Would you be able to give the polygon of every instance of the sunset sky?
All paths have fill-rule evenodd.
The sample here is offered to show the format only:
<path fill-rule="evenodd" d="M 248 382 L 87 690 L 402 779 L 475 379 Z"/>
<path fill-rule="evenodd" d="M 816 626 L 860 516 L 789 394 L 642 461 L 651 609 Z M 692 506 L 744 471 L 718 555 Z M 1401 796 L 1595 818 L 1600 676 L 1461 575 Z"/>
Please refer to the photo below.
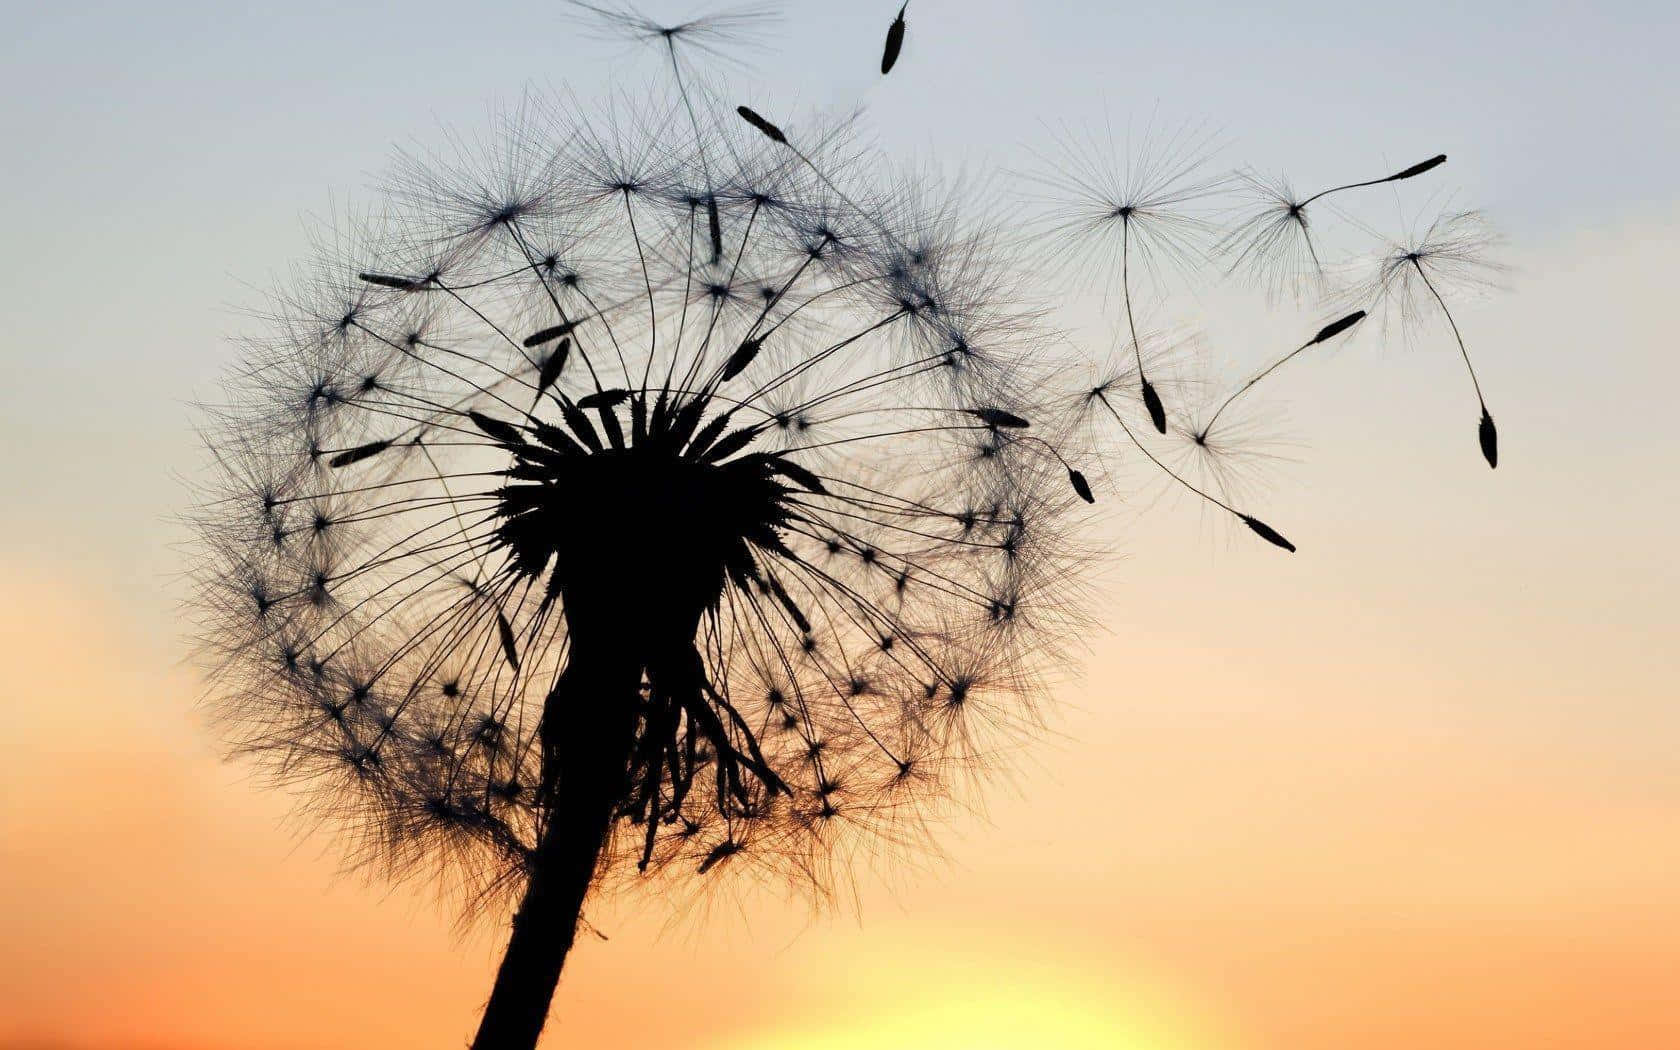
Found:
<path fill-rule="evenodd" d="M 1359 337 L 1273 388 L 1287 459 L 1254 491 L 1301 552 L 1286 557 L 1155 487 L 1107 496 L 1093 634 L 1079 679 L 1057 693 L 1051 733 L 945 837 L 946 857 L 859 878 L 855 902 L 835 912 L 759 895 L 599 908 L 561 983 L 544 1046 L 748 1050 L 1006 1050 L 1036 1046 L 1133 1050 L 1532 1050 L 1680 1046 L 1680 679 L 1675 297 L 1680 221 L 1680 87 L 1671 70 L 1680 14 L 1653 3 L 1128 4 L 914 0 L 905 59 L 884 82 L 874 68 L 892 4 L 789 2 L 784 28 L 741 81 L 773 86 L 778 107 L 855 108 L 885 151 L 976 171 L 1029 166 L 1049 126 L 1206 121 L 1229 168 L 1244 162 L 1326 186 L 1447 152 L 1439 184 L 1459 206 L 1484 207 L 1506 235 L 1504 291 L 1459 313 L 1502 434 L 1501 466 L 1491 473 L 1475 451 L 1475 408 L 1451 344 Z M 437 142 L 441 125 L 473 129 L 529 85 L 595 90 L 660 72 L 624 49 L 580 36 L 550 2 L 230 5 L 39 5 L 11 14 L 0 48 L 4 316 L 0 394 L 0 740 L 0 1050 L 335 1050 L 466 1045 L 505 931 L 458 931 L 432 899 L 339 877 L 332 840 L 285 823 L 287 804 L 219 754 L 194 705 L 201 691 L 184 636 L 180 514 L 199 466 L 192 400 L 210 395 L 265 287 L 307 250 L 302 218 L 356 199 L 398 143 Z M 1303 322 L 1221 289 L 1188 304 L 1231 378 L 1289 344 Z M 1398 215 L 1392 195 L 1375 198 L 1374 222 Z M 648 0 L 661 18 L 696 10 Z"/>

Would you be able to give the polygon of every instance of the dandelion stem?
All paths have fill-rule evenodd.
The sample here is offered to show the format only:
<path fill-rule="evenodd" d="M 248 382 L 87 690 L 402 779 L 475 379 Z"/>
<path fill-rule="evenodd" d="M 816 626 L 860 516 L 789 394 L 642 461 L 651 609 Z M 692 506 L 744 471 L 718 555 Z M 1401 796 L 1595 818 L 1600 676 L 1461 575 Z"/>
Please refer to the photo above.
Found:
<path fill-rule="evenodd" d="M 674 79 L 687 112 L 696 137 L 696 153 L 700 163 L 706 187 L 706 204 L 708 215 L 708 224 L 712 248 L 711 262 L 716 263 L 721 258 L 722 250 L 721 228 L 713 180 L 711 175 L 703 136 L 685 83 L 682 76 L 674 41 L 676 33 L 668 33 L 664 35 Z"/>
<path fill-rule="evenodd" d="M 1486 405 L 1477 377 L 1460 331 L 1444 300 L 1417 258 L 1413 258 L 1411 262 L 1441 308 L 1448 321 L 1473 385 L 1480 407 L 1486 413 Z"/>
<path fill-rule="evenodd" d="M 1310 340 L 1286 354 L 1244 383 L 1221 403 L 1196 436 L 1198 441 L 1205 440 L 1226 408 L 1263 379 L 1302 352 L 1347 330 L 1364 318 L 1366 311 L 1360 310 L 1326 326 Z"/>
<path fill-rule="evenodd" d="M 629 188 L 625 188 L 622 194 L 628 220 L 644 279 L 649 311 L 649 352 L 650 357 L 657 352 L 658 325 L 655 300 L 643 244 L 637 229 L 633 209 L 631 205 Z M 624 373 L 626 385 L 632 383 L 620 349 L 619 354 Z"/>
<path fill-rule="evenodd" d="M 1145 371 L 1135 324 L 1129 281 L 1129 232 L 1132 213 L 1130 208 L 1122 209 L 1122 282 L 1127 317 L 1141 388 L 1141 393 L 1153 424 L 1159 433 L 1166 433 L 1166 424 L 1164 408 L 1158 394 L 1148 379 Z"/>
<path fill-rule="evenodd" d="M 1415 253 L 1410 260 L 1427 287 L 1434 297 L 1448 320 L 1476 394 L 1481 412 L 1478 434 L 1480 447 L 1490 468 L 1496 468 L 1498 463 L 1498 440 L 1497 429 L 1485 402 L 1475 371 L 1460 331 L 1444 299 L 1428 276 Z"/>
<path fill-rule="evenodd" d="M 563 964 L 573 944 L 581 911 L 611 825 L 635 741 L 635 696 L 641 673 L 634 659 L 589 659 L 577 647 L 547 703 L 544 721 L 546 825 L 529 859 L 530 875 L 472 1050 L 527 1050 L 537 1044 Z M 549 740 L 563 711 L 569 728 Z M 549 767 L 566 770 L 563 779 L 550 780 Z"/>

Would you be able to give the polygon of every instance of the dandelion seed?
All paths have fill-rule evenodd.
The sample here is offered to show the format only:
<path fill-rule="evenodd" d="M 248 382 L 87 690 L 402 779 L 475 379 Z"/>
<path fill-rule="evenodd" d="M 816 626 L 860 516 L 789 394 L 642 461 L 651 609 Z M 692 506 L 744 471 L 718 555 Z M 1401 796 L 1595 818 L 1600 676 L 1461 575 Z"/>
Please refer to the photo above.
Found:
<path fill-rule="evenodd" d="M 568 322 L 544 328 L 526 337 L 523 341 L 522 345 L 527 348 L 535 347 L 562 337 L 573 331 L 575 327 L 575 322 Z"/>
<path fill-rule="evenodd" d="M 1322 327 L 1314 337 L 1288 353 L 1246 381 L 1223 401 L 1194 435 L 1197 444 L 1204 444 L 1223 413 L 1230 405 L 1275 371 L 1304 351 L 1328 341 L 1352 328 L 1366 317 L 1366 311 L 1358 310 Z"/>
<path fill-rule="evenodd" d="M 419 286 L 422 282 L 416 279 L 392 275 L 364 272 L 357 275 L 358 279 L 369 284 L 403 290 L 411 290 Z"/>
<path fill-rule="evenodd" d="M 753 35 L 773 25 L 779 17 L 772 7 L 760 6 L 740 8 L 673 24 L 661 24 L 629 6 L 616 8 L 573 0 L 570 5 L 613 35 L 663 45 L 675 83 L 697 140 L 696 152 L 705 191 L 702 202 L 706 211 L 711 263 L 720 262 L 724 248 L 720 207 L 707 148 L 679 55 L 693 47 L 715 58 L 728 58 L 733 48 L 752 45 Z"/>
<path fill-rule="evenodd" d="M 576 407 L 580 410 L 590 410 L 602 408 L 612 408 L 630 399 L 632 391 L 622 388 L 613 388 L 584 396 L 577 400 Z"/>
<path fill-rule="evenodd" d="M 1251 516 L 1244 514 L 1238 514 L 1242 522 L 1263 539 L 1292 553 L 1296 551 L 1296 547 L 1278 532 L 1263 522 Z"/>
<path fill-rule="evenodd" d="M 569 338 L 563 338 L 558 345 L 542 362 L 537 383 L 536 396 L 540 398 L 559 378 L 570 352 L 571 343 Z"/>
<path fill-rule="evenodd" d="M 1296 547 L 1278 532 L 1262 521 L 1237 509 L 1225 500 L 1211 494 L 1188 481 L 1164 463 L 1142 443 L 1102 392 L 1093 392 L 1092 400 L 1100 403 L 1120 427 L 1131 443 L 1158 469 L 1175 483 L 1211 505 L 1217 507 L 1234 516 L 1261 538 L 1292 553 L 1296 551 Z"/>
<path fill-rule="evenodd" d="M 744 341 L 726 363 L 720 377 L 720 382 L 726 382 L 734 378 L 746 369 L 757 356 L 763 345 L 763 337 L 751 337 Z"/>
<path fill-rule="evenodd" d="M 1319 199 L 1341 191 L 1408 179 L 1427 172 L 1447 161 L 1446 154 L 1439 154 L 1427 160 L 1408 167 L 1399 172 L 1382 178 L 1341 185 L 1320 192 L 1302 202 L 1303 207 Z"/>
<path fill-rule="evenodd" d="M 468 418 L 476 427 L 487 435 L 505 444 L 514 445 L 524 444 L 523 436 L 517 427 L 474 410 L 469 410 L 466 414 Z"/>
<path fill-rule="evenodd" d="M 1144 349 L 1138 334 L 1134 301 L 1133 259 L 1152 272 L 1165 262 L 1182 267 L 1200 261 L 1202 240 L 1213 228 L 1196 209 L 1220 190 L 1223 181 L 1201 174 L 1212 148 L 1207 134 L 1193 127 L 1159 131 L 1152 123 L 1139 135 L 1136 149 L 1118 146 L 1112 125 L 1103 138 L 1089 139 L 1062 132 L 1059 140 L 1059 157 L 1050 170 L 1030 176 L 1047 191 L 1039 203 L 1048 212 L 1041 235 L 1057 258 L 1081 260 L 1092 247 L 1110 258 L 1117 254 L 1120 287 L 1138 375 L 1139 391 L 1154 428 L 1163 435 L 1167 430 L 1166 406 L 1144 367 Z"/>
<path fill-rule="evenodd" d="M 1079 471 L 1070 468 L 1068 472 L 1070 481 L 1076 492 L 1086 503 L 1092 504 L 1096 502 L 1093 492 L 1085 476 Z"/>
<path fill-rule="evenodd" d="M 736 111 L 741 117 L 767 137 L 773 141 L 785 145 L 788 141 L 782 131 L 775 125 L 766 120 L 752 109 L 744 105 L 739 105 Z"/>
<path fill-rule="evenodd" d="M 886 37 L 881 64 L 881 75 L 888 75 L 896 63 L 903 44 L 906 26 L 904 17 L 907 10 L 907 0 L 905 1 L 889 29 Z"/>
<path fill-rule="evenodd" d="M 329 466 L 333 468 L 340 468 L 374 457 L 392 446 L 390 440 L 381 440 L 367 443 L 334 455 L 329 461 Z"/>
<path fill-rule="evenodd" d="M 514 633 L 511 625 L 507 619 L 505 614 L 498 610 L 496 615 L 500 642 L 507 661 L 517 672 L 519 668 L 519 661 Z"/>
<path fill-rule="evenodd" d="M 1296 194 L 1286 178 L 1270 179 L 1251 171 L 1238 172 L 1238 179 L 1255 206 L 1249 217 L 1233 228 L 1220 247 L 1232 255 L 1231 272 L 1245 268 L 1267 276 L 1274 291 L 1303 279 L 1322 284 L 1325 270 L 1312 231 L 1307 208 L 1318 200 L 1344 191 L 1409 179 L 1425 173 L 1446 162 L 1446 156 L 1441 154 L 1385 177 L 1340 185 L 1304 197 Z"/>
<path fill-rule="evenodd" d="M 972 415 L 981 420 L 989 426 L 1012 429 L 1023 429 L 1031 426 L 1029 421 L 1012 413 L 996 408 L 985 407 L 966 410 Z"/>
<path fill-rule="evenodd" d="M 1448 303 L 1448 295 L 1477 293 L 1493 287 L 1503 268 L 1489 257 L 1501 241 L 1480 212 L 1443 210 L 1428 225 L 1386 245 L 1371 277 L 1348 291 L 1348 299 L 1366 303 L 1384 315 L 1385 323 L 1397 320 L 1409 339 L 1417 337 L 1419 326 L 1432 314 L 1445 319 L 1463 361 L 1479 406 L 1478 444 L 1490 468 L 1498 467 L 1498 434 L 1462 333 Z"/>

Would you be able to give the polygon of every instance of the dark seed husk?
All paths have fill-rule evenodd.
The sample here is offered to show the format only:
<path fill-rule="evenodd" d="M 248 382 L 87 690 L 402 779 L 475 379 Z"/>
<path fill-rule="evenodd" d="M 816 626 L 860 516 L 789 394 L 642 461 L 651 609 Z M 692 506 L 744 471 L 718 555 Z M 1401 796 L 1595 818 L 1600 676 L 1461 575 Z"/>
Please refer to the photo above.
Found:
<path fill-rule="evenodd" d="M 334 455 L 329 461 L 329 466 L 333 468 L 343 467 L 372 457 L 384 451 L 392 445 L 391 440 L 382 440 L 362 445 Z"/>

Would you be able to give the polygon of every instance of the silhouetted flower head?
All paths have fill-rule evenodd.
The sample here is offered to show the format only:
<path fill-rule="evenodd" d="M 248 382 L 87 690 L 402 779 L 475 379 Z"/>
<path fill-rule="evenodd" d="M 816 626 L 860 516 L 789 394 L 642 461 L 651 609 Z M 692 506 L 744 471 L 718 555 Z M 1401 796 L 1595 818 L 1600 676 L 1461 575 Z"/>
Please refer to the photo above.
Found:
<path fill-rule="evenodd" d="M 404 157 L 385 185 L 376 219 L 326 237 L 322 254 L 278 300 L 266 335 L 252 341 L 207 430 L 218 486 L 199 514 L 201 600 L 220 711 L 238 744 L 361 833 L 362 856 L 404 873 L 443 868 L 472 893 L 517 888 L 578 734 L 593 733 L 599 713 L 550 702 L 566 667 L 605 649 L 634 652 L 636 683 L 620 701 L 634 729 L 605 870 L 705 874 L 762 865 L 827 882 L 829 860 L 867 829 L 899 842 L 953 778 L 976 771 L 1024 724 L 1069 612 L 1067 510 L 1080 504 L 1041 400 L 1062 363 L 1011 302 L 1010 257 L 926 182 L 877 183 L 833 129 L 805 129 L 820 171 L 736 119 L 689 121 L 680 104 L 621 105 L 611 119 L 575 117 L 528 102 L 485 147 Z M 715 199 L 721 251 L 714 256 L 707 199 Z"/>

